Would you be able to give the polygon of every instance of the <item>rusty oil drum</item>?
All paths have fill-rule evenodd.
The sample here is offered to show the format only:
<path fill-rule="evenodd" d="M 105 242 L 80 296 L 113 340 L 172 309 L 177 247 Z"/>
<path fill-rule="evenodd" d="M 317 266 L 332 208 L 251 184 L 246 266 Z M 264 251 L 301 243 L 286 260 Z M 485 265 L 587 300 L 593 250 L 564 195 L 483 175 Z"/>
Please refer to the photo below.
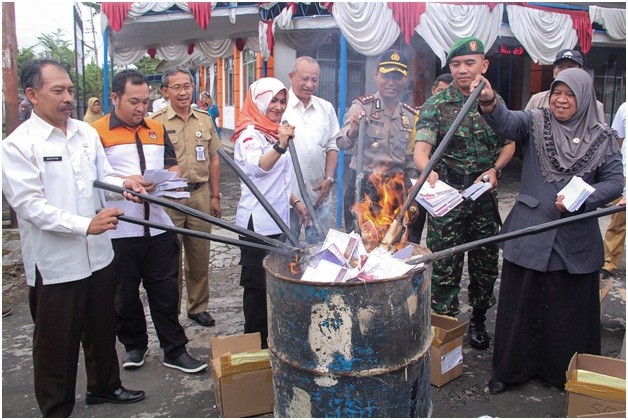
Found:
<path fill-rule="evenodd" d="M 271 254 L 264 261 L 267 277 L 269 340 L 270 359 L 272 367 L 276 417 L 429 417 L 432 411 L 429 376 L 429 348 L 432 338 L 430 323 L 430 285 L 431 267 L 399 277 L 362 283 L 301 282 L 290 275 L 287 257 Z M 414 253 L 430 254 L 427 248 L 415 244 Z"/>

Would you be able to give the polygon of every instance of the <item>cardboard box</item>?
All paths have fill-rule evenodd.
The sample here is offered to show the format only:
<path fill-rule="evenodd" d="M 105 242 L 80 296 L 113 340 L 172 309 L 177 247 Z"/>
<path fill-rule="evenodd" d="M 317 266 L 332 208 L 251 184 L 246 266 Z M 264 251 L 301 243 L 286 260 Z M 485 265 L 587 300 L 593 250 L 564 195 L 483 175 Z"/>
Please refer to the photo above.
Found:
<path fill-rule="evenodd" d="M 624 360 L 594 355 L 575 353 L 571 360 L 566 375 L 567 381 L 565 387 L 568 393 L 567 417 L 589 416 L 594 415 L 602 417 L 613 413 L 625 411 L 625 391 L 626 365 Z M 605 385 L 596 385 L 578 380 L 575 373 L 577 369 L 610 376 L 616 378 L 623 379 L 623 390 Z"/>
<path fill-rule="evenodd" d="M 463 374 L 463 359 L 462 350 L 464 334 L 467 327 L 468 322 L 461 323 L 456 318 L 438 315 L 433 313 L 431 319 L 433 338 L 430 350 L 430 381 L 433 386 L 440 387 Z"/>
<path fill-rule="evenodd" d="M 220 408 L 223 417 L 245 417 L 269 413 L 273 412 L 274 402 L 272 375 L 269 359 L 259 356 L 250 361 L 245 360 L 251 353 L 261 350 L 261 340 L 259 332 L 225 337 L 211 337 L 212 356 L 210 361 L 212 369 L 216 402 Z"/>

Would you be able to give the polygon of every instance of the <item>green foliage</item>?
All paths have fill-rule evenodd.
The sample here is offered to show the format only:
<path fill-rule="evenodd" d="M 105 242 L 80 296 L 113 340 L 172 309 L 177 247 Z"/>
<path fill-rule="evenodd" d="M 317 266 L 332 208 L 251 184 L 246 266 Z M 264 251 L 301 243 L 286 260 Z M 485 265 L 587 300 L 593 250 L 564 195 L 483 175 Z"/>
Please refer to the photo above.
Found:
<path fill-rule="evenodd" d="M 137 62 L 135 64 L 139 71 L 146 75 L 154 74 L 157 67 L 162 60 L 158 58 L 152 59 L 150 56 L 146 55 Z"/>

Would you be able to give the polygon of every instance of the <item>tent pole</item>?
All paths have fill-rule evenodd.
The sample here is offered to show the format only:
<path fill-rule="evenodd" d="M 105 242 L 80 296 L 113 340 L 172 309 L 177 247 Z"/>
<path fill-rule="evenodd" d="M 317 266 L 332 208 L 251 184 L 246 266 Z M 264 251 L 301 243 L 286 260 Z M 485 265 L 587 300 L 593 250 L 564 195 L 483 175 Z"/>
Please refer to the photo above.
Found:
<path fill-rule="evenodd" d="M 346 39 L 341 31 L 340 34 L 340 57 L 339 80 L 338 105 L 338 116 L 341 127 L 343 123 L 347 98 L 347 48 Z M 337 208 L 336 227 L 340 228 L 342 224 L 343 214 L 343 203 L 344 171 L 345 151 L 340 149 L 339 153 L 337 169 Z"/>

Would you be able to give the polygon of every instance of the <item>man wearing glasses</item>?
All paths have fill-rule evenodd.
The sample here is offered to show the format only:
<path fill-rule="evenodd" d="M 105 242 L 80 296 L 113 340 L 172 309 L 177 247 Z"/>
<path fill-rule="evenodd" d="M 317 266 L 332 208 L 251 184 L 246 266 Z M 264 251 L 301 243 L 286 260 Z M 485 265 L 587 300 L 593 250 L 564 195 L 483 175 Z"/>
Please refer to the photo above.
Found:
<path fill-rule="evenodd" d="M 180 203 L 216 217 L 221 217 L 220 168 L 220 163 L 217 151 L 221 144 L 208 114 L 191 107 L 194 84 L 192 74 L 185 68 L 175 67 L 165 71 L 162 77 L 162 96 L 169 101 L 169 105 L 152 114 L 151 118 L 163 124 L 174 147 L 182 178 L 187 178 L 190 198 L 173 199 Z M 187 290 L 187 316 L 201 326 L 210 327 L 216 322 L 207 310 L 209 294 L 208 277 L 208 269 L 210 253 L 210 244 L 207 240 L 183 235 L 180 239 L 185 250 L 180 255 L 178 283 L 179 287 L 179 310 L 184 278 Z M 179 227 L 210 233 L 211 225 L 198 219 L 170 209 L 166 209 L 174 224 Z"/>

